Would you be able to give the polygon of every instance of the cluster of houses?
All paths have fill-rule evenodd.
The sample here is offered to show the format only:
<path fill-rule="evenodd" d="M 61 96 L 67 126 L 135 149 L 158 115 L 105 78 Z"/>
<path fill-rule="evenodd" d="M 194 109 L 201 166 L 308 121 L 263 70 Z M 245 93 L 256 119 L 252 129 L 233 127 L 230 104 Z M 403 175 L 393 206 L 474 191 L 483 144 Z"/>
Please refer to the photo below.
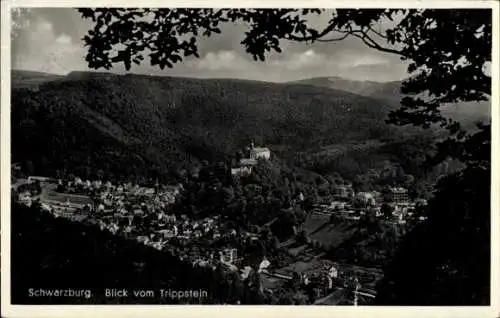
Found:
<path fill-rule="evenodd" d="M 15 200 L 27 206 L 31 206 L 32 203 L 40 197 L 41 193 L 41 186 L 42 182 L 48 182 L 49 178 L 35 176 L 31 176 L 25 179 L 17 179 L 11 184 L 11 188 L 12 192 L 16 194 Z"/>
<path fill-rule="evenodd" d="M 49 189 L 45 195 L 40 198 L 42 208 L 52 213 L 57 217 L 66 217 L 99 226 L 101 230 L 135 239 L 148 246 L 161 250 L 174 238 L 185 245 L 200 240 L 211 243 L 221 240 L 232 241 L 239 235 L 250 240 L 258 239 L 257 235 L 244 231 L 238 234 L 235 229 L 225 226 L 219 216 L 207 217 L 200 220 L 191 220 L 185 215 L 178 216 L 169 212 L 169 208 L 182 189 L 182 185 L 158 187 L 154 189 L 134 186 L 130 184 L 114 185 L 109 182 L 104 183 L 100 181 L 84 181 L 77 177 L 73 180 L 68 181 L 56 180 L 45 178 L 41 181 L 45 189 Z M 181 259 L 191 262 L 193 266 L 215 266 L 220 263 L 227 270 L 238 270 L 235 264 L 241 261 L 238 257 L 238 250 L 227 245 L 222 248 L 212 249 L 203 244 L 203 249 L 197 248 L 195 243 L 191 247 L 177 250 L 178 255 Z M 83 214 L 87 217 L 80 219 L 74 217 Z M 56 192 L 54 188 L 55 183 L 60 191 L 65 193 Z M 75 198 L 87 198 L 82 201 L 75 202 Z M 52 198 L 51 193 L 57 194 L 57 198 Z M 29 193 L 22 196 L 33 198 Z M 26 184 L 33 183 L 31 179 Z"/>
<path fill-rule="evenodd" d="M 243 279 L 255 273 L 259 275 L 259 289 L 263 292 L 268 292 L 272 293 L 281 290 L 291 282 L 296 287 L 294 299 L 301 296 L 316 304 L 326 304 L 328 298 L 342 290 L 346 292 L 348 300 L 347 303 L 357 305 L 357 300 L 362 294 L 364 298 L 373 299 L 375 296 L 375 292 L 371 287 L 367 288 L 360 285 L 367 280 L 361 278 L 357 272 L 348 267 L 328 260 L 317 258 L 298 261 L 281 268 L 274 268 L 268 260 L 264 258 L 260 265 L 256 269 L 246 266 L 241 270 Z"/>
<path fill-rule="evenodd" d="M 171 208 L 183 189 L 182 184 L 171 186 L 161 186 L 157 184 L 154 188 L 142 187 L 129 183 L 116 185 L 109 182 L 83 180 L 77 177 L 71 180 L 63 181 L 40 177 L 30 177 L 25 183 L 41 182 L 47 193 L 39 197 L 43 208 L 58 216 L 65 215 L 61 212 L 71 212 L 68 217 L 78 214 L 85 215 L 83 221 L 97 225 L 102 229 L 115 234 L 133 238 L 146 245 L 162 251 L 169 244 L 169 251 L 175 254 L 182 260 L 188 261 L 194 267 L 210 267 L 215 269 L 218 264 L 226 270 L 238 273 L 243 280 L 248 280 L 253 275 L 259 275 L 260 290 L 275 290 L 277 282 L 295 281 L 304 288 L 314 285 L 320 292 L 316 297 L 324 297 L 343 284 L 348 275 L 344 275 L 337 265 L 325 260 L 318 260 L 292 264 L 283 268 L 273 268 L 273 264 L 265 258 L 256 266 L 249 266 L 230 243 L 238 238 L 244 238 L 251 241 L 259 239 L 259 235 L 244 231 L 239 231 L 227 226 L 218 215 L 198 220 L 191 219 L 185 215 L 175 215 Z M 388 193 L 368 192 L 354 192 L 350 185 L 337 187 L 334 200 L 326 204 L 316 206 L 314 213 L 338 214 L 346 218 L 359 219 L 361 214 L 374 211 L 376 215 L 381 216 L 381 204 L 386 203 L 393 207 L 394 214 L 400 221 L 404 221 L 401 215 L 409 215 L 417 202 L 410 202 L 407 189 L 401 188 L 391 188 Z M 259 160 L 268 160 L 272 157 L 268 148 L 254 147 L 253 142 L 249 149 L 248 158 L 240 159 L 239 166 L 231 169 L 232 176 L 240 176 L 250 173 Z M 33 193 L 20 196 L 21 202 L 31 202 Z M 172 240 L 183 246 L 172 250 Z M 304 200 L 302 192 L 298 200 Z M 211 244 L 217 242 L 230 242 L 222 244 Z M 59 194 L 51 197 L 51 193 Z"/>
<path fill-rule="evenodd" d="M 335 195 L 335 199 L 326 204 L 319 204 L 315 206 L 314 213 L 319 214 L 337 214 L 346 219 L 359 220 L 363 214 L 371 213 L 378 217 L 383 217 L 382 205 L 386 204 L 392 212 L 392 221 L 403 224 L 406 223 L 406 218 L 413 216 L 417 205 L 426 206 L 428 202 L 424 199 L 410 200 L 407 189 L 400 187 L 391 187 L 386 192 L 382 193 L 376 191 L 368 192 L 361 192 L 355 193 L 350 185 L 345 185 L 337 187 Z M 418 216 L 420 221 L 425 220 L 425 216 Z"/>
<path fill-rule="evenodd" d="M 160 185 L 157 183 L 154 188 L 148 187 L 142 187 L 137 184 L 132 184 L 131 182 L 118 184 L 113 184 L 109 181 L 104 183 L 100 180 L 96 180 L 92 181 L 88 180 L 83 181 L 80 177 L 75 177 L 74 179 L 63 182 L 62 180 L 58 180 L 58 187 L 60 188 L 59 192 L 74 193 L 83 193 L 87 194 L 92 191 L 96 191 L 102 194 L 107 194 L 114 193 L 120 195 L 120 194 L 152 196 L 158 193 L 172 197 L 179 194 L 180 190 L 182 190 L 182 184 L 176 185 Z"/>
<path fill-rule="evenodd" d="M 133 232 L 131 225 L 121 226 L 113 222 L 107 223 L 103 220 L 99 220 L 102 230 L 106 229 L 115 234 L 126 234 L 135 233 L 132 236 L 145 245 L 161 250 L 173 239 L 184 242 L 190 246 L 172 251 L 181 259 L 188 262 L 194 267 L 202 267 L 215 269 L 219 265 L 224 271 L 237 273 L 242 280 L 249 282 L 252 275 L 258 275 L 259 288 L 262 292 L 267 291 L 277 290 L 276 282 L 282 285 L 286 281 L 294 281 L 304 288 L 313 284 L 320 292 L 317 297 L 325 296 L 335 288 L 343 284 L 345 277 L 341 277 L 339 269 L 330 262 L 322 260 L 321 265 L 313 268 L 299 269 L 290 266 L 283 268 L 274 268 L 270 261 L 264 257 L 258 266 L 251 266 L 245 262 L 243 257 L 239 257 L 237 249 L 227 244 L 219 248 L 212 248 L 210 244 L 219 240 L 234 241 L 238 235 L 247 238 L 252 241 L 259 239 L 259 235 L 243 231 L 237 233 L 235 229 L 228 228 L 223 224 L 223 220 L 216 216 L 197 220 L 190 220 L 186 215 L 176 216 L 172 214 L 159 213 L 153 221 L 141 232 Z M 203 240 L 203 244 L 195 244 Z"/>

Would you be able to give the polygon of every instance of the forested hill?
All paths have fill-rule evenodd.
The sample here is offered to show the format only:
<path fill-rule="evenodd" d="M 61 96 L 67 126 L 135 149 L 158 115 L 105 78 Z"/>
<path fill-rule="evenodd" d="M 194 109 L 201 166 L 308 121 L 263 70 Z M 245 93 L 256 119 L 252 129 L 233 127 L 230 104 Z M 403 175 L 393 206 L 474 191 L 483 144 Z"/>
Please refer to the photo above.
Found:
<path fill-rule="evenodd" d="M 32 71 L 22 70 L 11 70 L 11 86 L 14 88 L 18 88 L 37 89 L 39 85 L 47 82 L 64 78 L 64 76 L 49 73 Z"/>
<path fill-rule="evenodd" d="M 37 173 L 52 173 L 70 171 L 86 176 L 95 172 L 119 175 L 153 175 L 181 168 L 185 163 L 226 158 L 248 144 L 251 139 L 281 150 L 303 151 L 313 147 L 354 144 L 367 140 L 383 140 L 413 134 L 416 130 L 386 125 L 384 121 L 389 111 L 397 106 L 391 103 L 339 90 L 296 84 L 284 84 L 226 79 L 201 79 L 77 72 L 39 85 L 38 90 L 12 89 L 12 161 L 28 162 L 29 168 Z"/>

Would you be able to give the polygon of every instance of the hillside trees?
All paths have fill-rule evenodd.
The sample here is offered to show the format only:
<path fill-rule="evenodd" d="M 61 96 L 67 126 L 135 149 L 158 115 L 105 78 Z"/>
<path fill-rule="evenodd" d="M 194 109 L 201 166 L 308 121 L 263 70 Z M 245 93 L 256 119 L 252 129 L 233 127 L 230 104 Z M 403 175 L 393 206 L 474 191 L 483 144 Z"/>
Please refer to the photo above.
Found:
<path fill-rule="evenodd" d="M 464 170 L 443 180 L 430 207 L 429 220 L 418 230 L 412 231 L 398 253 L 407 257 L 395 257 L 396 269 L 388 267 L 377 301 L 384 304 L 429 304 L 483 304 L 489 302 L 487 289 L 489 277 L 489 204 L 489 185 L 491 132 L 489 123 L 479 127 L 479 132 L 469 135 L 462 131 L 458 123 L 443 116 L 439 108 L 442 104 L 464 101 L 486 101 L 491 94 L 492 9 L 362 9 L 339 9 L 330 11 L 305 9 L 239 9 L 223 10 L 201 9 L 129 9 L 108 8 L 103 9 L 79 9 L 82 17 L 92 19 L 95 27 L 83 38 L 88 47 L 87 62 L 90 67 L 110 69 L 114 64 L 123 63 L 128 70 L 133 63 L 140 64 L 148 51 L 151 64 L 164 68 L 182 61 L 184 56 L 197 55 L 197 36 L 210 36 L 221 32 L 219 27 L 222 23 L 247 22 L 248 28 L 241 43 L 254 59 L 264 61 L 269 51 L 281 52 L 282 41 L 298 41 L 307 43 L 337 41 L 350 37 L 357 38 L 370 48 L 400 56 L 402 60 L 409 61 L 408 73 L 412 76 L 403 81 L 401 107 L 390 114 L 387 122 L 399 125 L 413 125 L 427 128 L 437 123 L 449 131 L 450 137 L 439 145 L 435 163 L 452 156 L 466 165 Z M 320 14 L 332 15 L 328 23 L 323 29 L 311 27 L 306 17 Z M 403 274 L 397 270 L 411 268 L 410 264 L 418 264 L 418 278 L 407 285 L 405 280 L 415 272 Z M 384 21 L 389 23 L 387 28 L 381 32 L 374 26 Z M 118 45 L 125 47 L 113 56 L 113 49 Z M 430 237 L 436 237 L 440 244 L 431 244 Z M 421 247 L 421 253 L 412 253 L 414 246 Z M 455 247 L 461 246 L 470 253 L 459 252 Z M 457 193 L 461 205 L 449 205 L 457 200 Z M 426 257 L 426 251 L 439 257 Z M 132 19 L 147 17 L 151 19 Z"/>
<path fill-rule="evenodd" d="M 300 188 L 306 198 L 310 200 L 312 205 L 315 201 L 315 174 L 299 173 L 295 169 L 290 169 L 283 165 L 278 172 L 271 162 L 262 162 L 253 168 L 252 176 L 237 178 L 231 178 L 228 170 L 219 170 L 216 164 L 209 165 L 201 169 L 200 176 L 205 178 L 194 179 L 187 183 L 179 201 L 174 209 L 180 214 L 184 213 L 194 217 L 217 214 L 221 215 L 230 221 L 234 221 L 237 226 L 249 230 L 256 225 L 264 228 L 271 227 L 273 236 L 281 240 L 287 239 L 294 234 L 293 228 L 302 223 L 306 217 L 305 208 L 298 204 L 292 204 L 294 189 Z M 294 181 L 300 175 L 303 182 Z M 269 244 L 273 245 L 271 238 Z"/>
<path fill-rule="evenodd" d="M 37 93 L 14 89 L 12 93 L 12 158 L 25 166 L 28 161 L 32 161 L 31 170 L 33 174 L 62 175 L 72 172 L 83 178 L 115 178 L 146 177 L 146 181 L 158 179 L 163 182 L 174 177 L 181 179 L 179 169 L 189 170 L 201 160 L 224 161 L 238 149 L 244 148 L 253 137 L 260 135 L 269 146 L 279 142 L 282 151 L 276 156 L 287 160 L 287 154 L 293 154 L 298 149 L 307 147 L 311 142 L 303 132 L 307 130 L 315 136 L 318 143 L 347 143 L 369 138 L 368 126 L 377 126 L 388 135 L 396 135 L 397 128 L 386 126 L 384 122 L 385 113 L 395 107 L 376 100 L 356 95 L 345 96 L 346 92 L 323 89 L 311 86 L 283 85 L 244 81 L 157 77 L 132 75 L 120 76 L 109 73 L 72 73 L 65 78 L 42 85 Z M 308 124 L 298 130 L 295 124 L 299 122 L 310 122 L 315 115 L 307 111 L 311 94 L 324 104 L 334 103 L 338 99 L 346 98 L 356 111 L 349 112 L 332 108 L 314 127 Z M 223 99 L 217 94 L 230 89 L 238 94 L 227 94 Z M 282 101 L 289 92 L 294 94 L 282 107 Z M 338 131 L 333 130 L 323 133 L 334 123 Z M 350 123 L 354 116 L 357 122 L 356 130 Z M 291 114 L 285 113 L 285 109 L 298 108 Z M 382 111 L 375 114 L 374 109 Z"/>

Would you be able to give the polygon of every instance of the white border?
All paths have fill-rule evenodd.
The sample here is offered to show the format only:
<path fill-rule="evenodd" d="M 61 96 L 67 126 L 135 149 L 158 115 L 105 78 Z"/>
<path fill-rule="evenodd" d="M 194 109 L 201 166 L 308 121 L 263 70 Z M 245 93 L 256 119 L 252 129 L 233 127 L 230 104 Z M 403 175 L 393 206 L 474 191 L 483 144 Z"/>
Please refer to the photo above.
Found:
<path fill-rule="evenodd" d="M 3 0 L 1 4 L 1 125 L 1 141 L 0 145 L 1 161 L 1 260 L 1 317 L 95 317 L 117 315 L 127 317 L 132 316 L 142 317 L 159 316 L 182 317 L 217 316 L 246 318 L 284 316 L 288 318 L 297 317 L 357 317 L 361 316 L 386 317 L 457 317 L 472 318 L 477 317 L 500 318 L 500 297 L 499 286 L 500 278 L 499 221 L 500 185 L 499 181 L 500 167 L 495 155 L 500 153 L 499 143 L 500 129 L 498 121 L 500 117 L 499 100 L 499 12 L 499 1 L 422 0 L 418 1 L 412 0 L 400 1 L 338 0 L 334 1 L 320 0 L 307 1 L 277 0 L 230 1 L 226 0 L 208 1 L 174 1 L 147 0 L 139 2 L 142 7 L 242 7 L 258 7 L 262 8 L 283 7 L 294 7 L 379 8 L 383 7 L 440 8 L 493 8 L 492 97 L 492 181 L 491 212 L 492 218 L 491 240 L 492 248 L 491 285 L 491 305 L 487 307 L 348 307 L 284 306 L 180 306 L 146 305 L 107 306 L 103 305 L 91 306 L 31 306 L 10 305 L 10 133 L 10 7 L 135 7 L 139 5 L 135 1 L 115 0 L 99 0 L 87 1 L 83 4 L 77 0 Z"/>

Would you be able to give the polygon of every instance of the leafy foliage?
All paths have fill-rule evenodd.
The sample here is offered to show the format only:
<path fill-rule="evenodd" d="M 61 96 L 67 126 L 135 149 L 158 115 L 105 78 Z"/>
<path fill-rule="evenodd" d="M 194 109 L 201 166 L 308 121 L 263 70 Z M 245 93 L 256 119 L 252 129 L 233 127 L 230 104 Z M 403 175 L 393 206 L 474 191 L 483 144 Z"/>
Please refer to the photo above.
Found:
<path fill-rule="evenodd" d="M 298 227 L 304 220 L 308 206 L 303 202 L 296 202 L 296 205 L 292 204 L 300 193 L 304 194 L 306 200 L 317 201 L 317 195 L 315 188 L 315 182 L 316 174 L 287 167 L 286 165 L 267 162 L 260 162 L 253 170 L 251 175 L 245 177 L 235 178 L 231 177 L 227 167 L 222 168 L 217 164 L 205 166 L 200 170 L 200 178 L 187 183 L 182 198 L 178 201 L 177 213 L 187 214 L 193 217 L 200 217 L 208 215 L 220 215 L 235 223 L 237 227 L 253 231 L 261 227 L 271 229 L 273 235 L 281 241 L 287 239 L 294 234 L 293 227 Z"/>
<path fill-rule="evenodd" d="M 429 208 L 431 212 L 427 221 L 417 226 L 402 242 L 391 265 L 386 269 L 384 278 L 378 287 L 377 303 L 383 305 L 389 304 L 394 305 L 489 305 L 490 271 L 490 196 L 490 170 L 476 167 L 470 167 L 462 172 L 442 180 L 438 187 L 438 191 Z"/>
<path fill-rule="evenodd" d="M 492 15 L 491 10 L 478 9 L 476 10 L 433 10 L 411 11 L 409 16 L 405 17 L 393 32 L 404 38 L 402 54 L 404 58 L 412 61 L 408 69 L 411 74 L 416 70 L 416 74 L 403 83 L 402 92 L 406 94 L 426 94 L 428 98 L 423 96 L 407 97 L 402 99 L 402 108 L 391 117 L 397 122 L 405 124 L 409 123 L 427 126 L 429 123 L 439 121 L 453 132 L 458 132 L 458 127 L 455 122 L 445 121 L 439 114 L 437 107 L 443 104 L 461 101 L 486 101 L 491 93 L 491 78 L 485 71 L 486 64 L 491 62 Z"/>

